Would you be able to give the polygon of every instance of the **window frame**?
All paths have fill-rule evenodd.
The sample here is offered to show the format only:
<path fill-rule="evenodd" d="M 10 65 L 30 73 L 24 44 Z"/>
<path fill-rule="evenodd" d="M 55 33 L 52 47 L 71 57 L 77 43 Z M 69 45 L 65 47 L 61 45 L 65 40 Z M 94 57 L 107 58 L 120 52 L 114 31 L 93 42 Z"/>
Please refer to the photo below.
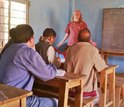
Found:
<path fill-rule="evenodd" d="M 29 8 L 30 4 L 29 0 L 7 0 L 9 1 L 9 5 L 8 10 L 9 11 L 8 14 L 8 32 L 10 30 L 11 22 L 10 24 L 11 14 L 11 1 L 17 2 L 20 3 L 26 4 L 26 24 L 29 24 Z M 9 35 L 8 38 L 9 40 Z"/>
<path fill-rule="evenodd" d="M 8 9 L 8 20 L 7 20 L 7 26 L 8 28 L 7 28 L 8 32 L 7 35 L 5 34 L 7 32 L 3 31 L 5 33 L 0 37 L 5 38 L 6 37 L 6 39 L 0 39 L 0 52 L 2 50 L 6 43 L 6 40 L 8 41 L 10 39 L 10 37 L 8 33 L 9 33 L 9 31 L 11 29 L 11 2 L 17 2 L 17 3 L 21 3 L 23 4 L 26 5 L 26 16 L 25 17 L 26 19 L 25 20 L 26 22 L 24 23 L 29 24 L 29 6 L 30 6 L 30 3 L 29 0 L 7 0 L 8 1 L 8 8 L 7 9 Z M 1 9 L 2 7 L 0 7 Z M 5 25 L 2 25 L 5 26 Z M 4 23 L 3 24 L 4 24 Z M 3 36 L 3 37 L 2 36 Z"/>

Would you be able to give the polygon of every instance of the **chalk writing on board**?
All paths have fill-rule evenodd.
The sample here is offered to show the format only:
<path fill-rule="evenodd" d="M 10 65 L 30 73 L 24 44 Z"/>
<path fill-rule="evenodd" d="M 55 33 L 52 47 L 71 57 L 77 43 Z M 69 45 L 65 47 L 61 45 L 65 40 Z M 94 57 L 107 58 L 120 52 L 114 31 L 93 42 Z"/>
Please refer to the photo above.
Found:
<path fill-rule="evenodd" d="M 107 8 L 109 9 L 104 9 L 103 12 L 103 28 L 102 43 L 102 50 L 107 51 L 113 51 L 124 52 L 124 8 Z"/>

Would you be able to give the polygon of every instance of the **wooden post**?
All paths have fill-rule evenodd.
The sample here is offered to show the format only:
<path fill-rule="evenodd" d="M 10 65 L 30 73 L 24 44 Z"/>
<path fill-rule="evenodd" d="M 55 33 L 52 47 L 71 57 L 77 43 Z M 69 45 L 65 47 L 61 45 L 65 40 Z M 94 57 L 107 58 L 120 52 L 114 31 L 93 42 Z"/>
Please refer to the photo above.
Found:
<path fill-rule="evenodd" d="M 62 87 L 62 88 L 59 89 L 59 103 L 58 107 L 67 107 L 68 101 L 68 92 L 69 92 L 68 88 L 68 84 L 66 83 L 64 83 Z M 64 103 L 63 104 L 63 102 L 64 102 Z"/>

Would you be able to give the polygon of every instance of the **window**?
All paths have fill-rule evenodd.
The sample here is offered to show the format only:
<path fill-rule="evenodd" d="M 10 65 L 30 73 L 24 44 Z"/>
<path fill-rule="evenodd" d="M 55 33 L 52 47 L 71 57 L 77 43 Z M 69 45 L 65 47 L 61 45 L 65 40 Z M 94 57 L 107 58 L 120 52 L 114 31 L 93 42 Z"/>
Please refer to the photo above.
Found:
<path fill-rule="evenodd" d="M 0 48 L 2 48 L 7 42 L 9 38 L 8 31 L 12 28 L 19 24 L 24 24 L 28 23 L 28 11 L 29 5 L 27 4 L 29 4 L 28 0 L 0 0 Z"/>

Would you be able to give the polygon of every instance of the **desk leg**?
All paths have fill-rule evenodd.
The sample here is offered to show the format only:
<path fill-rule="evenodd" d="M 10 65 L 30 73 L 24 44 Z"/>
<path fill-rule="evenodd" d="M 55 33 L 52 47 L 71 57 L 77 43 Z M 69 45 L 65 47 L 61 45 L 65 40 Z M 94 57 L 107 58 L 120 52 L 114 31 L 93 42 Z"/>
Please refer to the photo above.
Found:
<path fill-rule="evenodd" d="M 22 98 L 20 101 L 20 107 L 26 107 L 26 98 Z"/>
<path fill-rule="evenodd" d="M 122 100 L 123 105 L 124 103 L 124 86 L 122 89 L 122 95 L 121 93 Z"/>
<path fill-rule="evenodd" d="M 109 90 L 110 88 L 109 95 L 109 99 L 114 102 L 113 103 L 110 107 L 115 107 L 115 69 L 113 67 L 114 72 L 110 74 L 109 75 Z M 111 85 L 114 84 L 113 86 Z M 111 91 L 111 92 L 110 93 L 110 91 Z"/>
<path fill-rule="evenodd" d="M 68 85 L 66 82 L 59 90 L 59 102 L 58 107 L 67 107 L 68 101 L 68 94 L 69 90 Z"/>
<path fill-rule="evenodd" d="M 102 71 L 100 75 L 100 92 L 101 90 L 100 94 L 99 107 L 105 107 L 106 105 L 106 98 L 107 88 L 107 84 L 106 86 L 107 82 L 107 75 L 104 74 L 106 73 Z"/>
<path fill-rule="evenodd" d="M 75 107 L 83 107 L 83 89 L 82 82 L 81 80 L 81 85 L 75 88 L 79 89 L 78 90 L 78 93 L 76 93 L 75 98 Z"/>
<path fill-rule="evenodd" d="M 116 87 L 115 90 L 116 94 L 115 92 L 115 99 L 116 103 L 115 101 L 115 107 L 120 107 L 120 98 L 121 100 L 120 96 L 121 88 L 120 87 Z"/>

